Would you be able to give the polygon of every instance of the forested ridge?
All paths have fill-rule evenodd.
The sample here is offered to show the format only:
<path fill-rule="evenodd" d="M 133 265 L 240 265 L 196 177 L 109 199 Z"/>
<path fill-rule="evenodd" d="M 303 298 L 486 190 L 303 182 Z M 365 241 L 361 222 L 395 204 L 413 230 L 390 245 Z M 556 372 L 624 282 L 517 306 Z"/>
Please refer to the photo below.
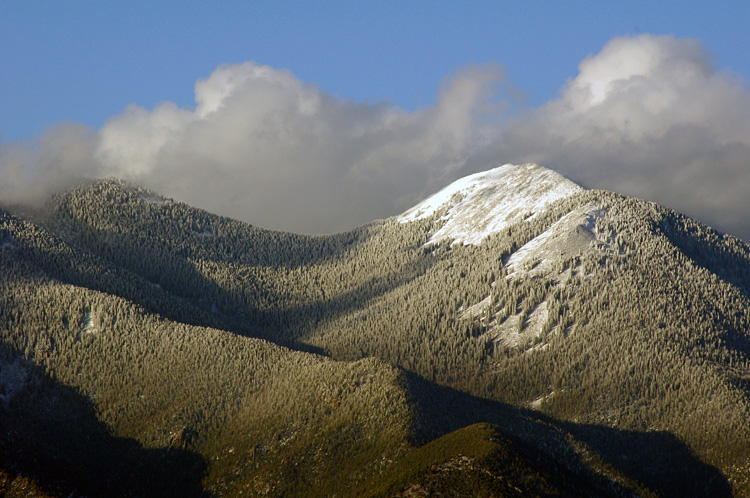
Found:
<path fill-rule="evenodd" d="M 119 180 L 97 180 L 53 196 L 43 208 L 0 210 L 0 323 L 3 339 L 0 378 L 3 468 L 8 475 L 29 476 L 49 494 L 170 495 L 178 485 L 184 495 L 333 495 L 398 494 L 404 489 L 464 489 L 467 495 L 516 496 L 499 481 L 483 482 L 478 476 L 501 472 L 496 460 L 520 462 L 513 481 L 526 496 L 646 495 L 663 496 L 750 496 L 750 247 L 659 205 L 600 191 L 585 191 L 566 197 L 472 246 L 429 239 L 445 222 L 444 212 L 405 224 L 394 217 L 329 237 L 275 232 L 211 214 Z M 507 444 L 471 453 L 455 441 L 491 438 Z M 450 439 L 431 440 L 478 422 L 490 422 Z M 117 461 L 126 462 L 129 476 L 118 474 Z M 475 477 L 461 482 L 457 468 Z M 40 474 L 41 461 L 56 471 Z M 537 478 L 523 484 L 530 467 Z"/>

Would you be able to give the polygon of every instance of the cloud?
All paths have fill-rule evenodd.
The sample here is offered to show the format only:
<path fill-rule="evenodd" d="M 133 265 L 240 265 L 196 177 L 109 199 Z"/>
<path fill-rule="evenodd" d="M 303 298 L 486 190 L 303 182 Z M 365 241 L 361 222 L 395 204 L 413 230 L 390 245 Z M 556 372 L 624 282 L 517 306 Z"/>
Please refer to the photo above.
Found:
<path fill-rule="evenodd" d="M 303 232 L 329 232 L 348 229 L 379 217 L 389 216 L 412 205 L 427 188 L 438 188 L 445 176 L 463 167 L 477 144 L 479 114 L 490 96 L 492 84 L 503 75 L 498 67 L 468 68 L 443 84 L 435 105 L 409 113 L 391 105 L 358 103 L 337 98 L 310 84 L 304 84 L 290 72 L 252 63 L 219 66 L 209 77 L 195 84 L 196 109 L 187 111 L 168 102 L 150 111 L 133 105 L 101 127 L 96 157 L 106 173 L 136 180 L 156 190 L 207 209 L 264 226 Z"/>
<path fill-rule="evenodd" d="M 96 144 L 96 139 L 92 131 L 83 125 L 68 123 L 59 125 L 48 130 L 38 139 L 0 144 L 0 200 L 11 203 L 36 203 L 42 201 L 52 189 L 68 187 L 84 178 L 96 176 L 99 170 L 97 163 L 93 158 Z"/>
<path fill-rule="evenodd" d="M 559 98 L 511 120 L 489 153 L 515 161 L 534 161 L 552 168 L 588 186 L 613 190 L 659 202 L 750 241 L 750 91 L 737 76 L 713 68 L 710 56 L 697 41 L 663 36 L 644 35 L 613 39 L 598 53 L 581 62 L 578 75 L 565 86 Z"/>
<path fill-rule="evenodd" d="M 643 36 L 615 38 L 579 64 L 579 73 L 562 88 L 559 96 L 538 108 L 505 114 L 514 104 L 498 100 L 501 90 L 513 95 L 499 66 L 467 67 L 441 83 L 435 104 L 408 113 L 389 103 L 364 103 L 341 99 L 299 79 L 289 71 L 251 63 L 223 65 L 195 85 L 195 108 L 182 108 L 168 101 L 150 110 L 133 104 L 96 131 L 74 124 L 64 124 L 29 142 L 0 144 L 0 198 L 7 201 L 41 197 L 51 187 L 66 185 L 79 177 L 118 176 L 205 209 L 267 227 L 309 233 L 335 232 L 399 213 L 456 178 L 506 162 L 536 162 L 556 170 L 582 184 L 654 200 L 750 241 L 750 91 L 738 76 L 713 68 L 711 57 L 698 41 L 664 36 Z"/>

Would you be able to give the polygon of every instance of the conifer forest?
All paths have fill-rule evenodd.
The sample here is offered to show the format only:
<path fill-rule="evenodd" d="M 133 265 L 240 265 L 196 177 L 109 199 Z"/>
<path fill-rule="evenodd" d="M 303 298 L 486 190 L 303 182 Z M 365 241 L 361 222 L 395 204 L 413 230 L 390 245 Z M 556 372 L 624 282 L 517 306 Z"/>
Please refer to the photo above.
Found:
<path fill-rule="evenodd" d="M 37 207 L 0 206 L 0 496 L 154 497 L 325 496 L 629 497 L 750 497 L 750 245 L 657 204 L 604 191 L 578 189 L 533 209 L 520 204 L 504 225 L 475 243 L 434 235 L 451 223 L 451 207 L 467 200 L 457 194 L 427 215 L 384 219 L 341 234 L 312 236 L 272 231 L 209 213 L 124 181 L 101 178 L 58 192 Z M 523 176 L 548 171 L 535 165 Z"/>

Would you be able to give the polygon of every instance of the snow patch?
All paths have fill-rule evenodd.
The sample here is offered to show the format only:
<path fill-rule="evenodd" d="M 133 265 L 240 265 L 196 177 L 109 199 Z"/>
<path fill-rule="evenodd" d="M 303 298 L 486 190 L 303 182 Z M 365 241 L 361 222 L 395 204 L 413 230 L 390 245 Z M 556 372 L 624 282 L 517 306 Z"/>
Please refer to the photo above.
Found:
<path fill-rule="evenodd" d="M 543 344 L 534 345 L 537 338 L 541 337 L 549 314 L 547 301 L 543 301 L 526 315 L 521 312 L 507 317 L 500 323 L 494 315 L 486 332 L 494 342 L 506 348 L 513 348 L 524 347 L 529 350 L 534 350 L 540 348 L 544 349 L 547 345 Z M 490 306 L 490 296 L 480 302 L 464 310 L 459 310 L 459 317 L 466 320 L 472 320 L 482 316 Z M 552 333 L 554 328 L 547 332 Z"/>
<path fill-rule="evenodd" d="M 610 237 L 598 232 L 596 222 L 605 214 L 598 206 L 589 205 L 575 209 L 561 218 L 541 234 L 528 242 L 510 256 L 506 264 L 509 279 L 521 272 L 538 272 L 549 273 L 557 262 L 579 254 L 598 242 L 608 247 L 610 242 Z"/>
<path fill-rule="evenodd" d="M 459 309 L 459 317 L 463 319 L 472 319 L 476 317 L 481 316 L 490 305 L 491 303 L 491 296 L 487 296 L 486 298 L 479 302 L 465 309 Z"/>
<path fill-rule="evenodd" d="M 540 336 L 542 332 L 544 323 L 546 322 L 549 314 L 547 301 L 544 301 L 531 311 L 526 320 L 524 330 L 529 338 L 534 338 Z"/>
<path fill-rule="evenodd" d="M 80 333 L 85 334 L 93 334 L 98 332 L 98 330 L 95 321 L 95 317 L 92 311 L 86 310 L 83 315 L 80 322 Z"/>
<path fill-rule="evenodd" d="M 432 236 L 427 244 L 432 244 L 451 239 L 454 245 L 458 243 L 477 245 L 489 235 L 503 230 L 514 223 L 537 216 L 552 202 L 582 191 L 581 187 L 553 171 L 534 164 L 515 165 L 506 164 L 485 172 L 477 173 L 457 180 L 440 191 L 398 216 L 398 222 L 405 223 L 441 214 L 442 225 Z"/>
<path fill-rule="evenodd" d="M 531 347 L 534 340 L 542 335 L 543 326 L 547 319 L 548 315 L 548 309 L 547 302 L 544 301 L 537 306 L 526 316 L 521 313 L 506 318 L 502 325 L 495 329 L 494 338 L 495 342 L 501 344 L 507 348 L 525 347 Z"/>
<path fill-rule="evenodd" d="M 156 195 L 139 194 L 139 199 L 151 204 L 163 204 L 167 202 L 167 199 L 163 197 Z"/>
<path fill-rule="evenodd" d="M 552 397 L 556 395 L 556 391 L 553 391 L 545 395 L 540 396 L 527 404 L 531 409 L 538 410 L 541 408 L 543 402 Z"/>

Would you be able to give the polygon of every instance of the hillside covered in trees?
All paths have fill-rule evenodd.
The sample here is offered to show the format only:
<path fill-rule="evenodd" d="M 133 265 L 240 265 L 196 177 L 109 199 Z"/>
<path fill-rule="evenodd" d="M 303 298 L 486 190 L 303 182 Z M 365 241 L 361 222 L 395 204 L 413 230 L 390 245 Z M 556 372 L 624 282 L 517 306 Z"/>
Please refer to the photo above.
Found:
<path fill-rule="evenodd" d="M 330 236 L 309 236 L 271 231 L 211 214 L 116 179 L 96 180 L 52 196 L 42 208 L 6 206 L 0 210 L 0 488 L 10 496 L 422 496 L 444 493 L 468 496 L 750 496 L 750 246 L 654 203 L 584 189 L 540 166 L 505 166 L 459 181 L 403 215 Z"/>

